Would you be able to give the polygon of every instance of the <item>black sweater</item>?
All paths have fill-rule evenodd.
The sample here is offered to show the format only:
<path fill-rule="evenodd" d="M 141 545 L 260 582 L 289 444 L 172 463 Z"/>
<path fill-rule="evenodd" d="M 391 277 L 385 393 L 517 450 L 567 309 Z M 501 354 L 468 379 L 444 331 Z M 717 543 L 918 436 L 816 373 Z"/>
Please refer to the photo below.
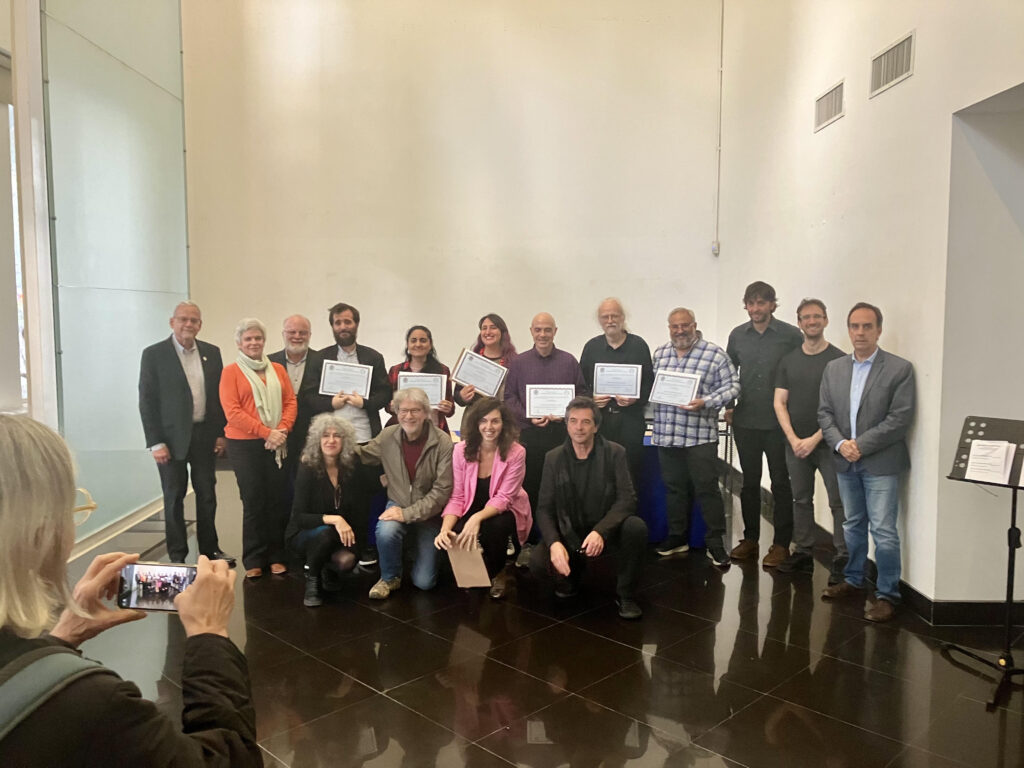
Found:
<path fill-rule="evenodd" d="M 351 524 L 353 519 L 354 503 L 361 497 L 357 472 L 353 471 L 344 477 L 340 477 L 341 494 L 340 507 L 335 507 L 335 489 L 326 474 L 318 476 L 316 472 L 305 464 L 300 464 L 296 477 L 291 517 L 285 532 L 285 541 L 290 542 L 302 530 L 312 529 L 324 525 L 323 516 L 336 514 L 340 515 Z"/>

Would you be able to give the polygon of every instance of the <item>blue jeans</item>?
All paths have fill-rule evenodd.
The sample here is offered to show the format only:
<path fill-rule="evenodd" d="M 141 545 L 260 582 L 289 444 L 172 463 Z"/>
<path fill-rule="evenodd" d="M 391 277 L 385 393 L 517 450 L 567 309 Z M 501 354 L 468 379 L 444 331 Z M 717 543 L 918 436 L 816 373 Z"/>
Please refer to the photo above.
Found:
<path fill-rule="evenodd" d="M 434 546 L 434 540 L 440 529 L 437 518 L 427 521 L 409 524 L 391 520 L 378 520 L 376 527 L 376 538 L 382 580 L 389 580 L 400 577 L 402 572 L 403 539 L 408 535 L 412 538 L 415 554 L 410 576 L 413 584 L 421 590 L 431 590 L 437 582 L 438 560 L 438 551 Z M 394 502 L 389 501 L 385 509 L 395 506 Z"/>
<path fill-rule="evenodd" d="M 900 475 L 874 475 L 853 468 L 836 476 L 845 513 L 843 526 L 849 558 L 844 574 L 846 581 L 854 586 L 863 587 L 865 563 L 867 559 L 869 530 L 874 541 L 877 570 L 876 597 L 896 604 L 900 602 L 899 584 L 901 573 L 900 541 L 897 525 L 897 516 L 899 501 Z"/>

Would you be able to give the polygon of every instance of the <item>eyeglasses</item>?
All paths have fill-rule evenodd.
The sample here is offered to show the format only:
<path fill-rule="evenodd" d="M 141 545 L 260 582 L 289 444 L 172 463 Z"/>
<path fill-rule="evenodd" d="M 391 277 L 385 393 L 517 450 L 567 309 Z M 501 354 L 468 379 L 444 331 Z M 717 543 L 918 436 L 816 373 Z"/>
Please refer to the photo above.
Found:
<path fill-rule="evenodd" d="M 81 505 L 77 505 L 73 508 L 74 524 L 79 527 L 86 522 L 90 516 L 92 512 L 98 508 L 90 493 L 85 488 L 76 488 L 76 494 L 80 493 L 86 498 L 86 503 Z"/>
<path fill-rule="evenodd" d="M 423 409 L 419 407 L 413 408 L 399 408 L 398 413 L 399 416 L 407 416 L 412 415 L 418 413 L 423 413 Z"/>

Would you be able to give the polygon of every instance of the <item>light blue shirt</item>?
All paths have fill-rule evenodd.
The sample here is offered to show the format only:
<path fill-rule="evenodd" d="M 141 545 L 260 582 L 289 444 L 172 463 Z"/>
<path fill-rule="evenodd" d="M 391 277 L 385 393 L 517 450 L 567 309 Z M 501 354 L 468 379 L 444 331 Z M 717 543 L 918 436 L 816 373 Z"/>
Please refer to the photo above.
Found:
<path fill-rule="evenodd" d="M 850 429 L 851 439 L 857 439 L 857 431 L 856 422 L 865 384 L 870 372 L 873 363 L 877 357 L 878 347 L 875 352 L 864 361 L 858 361 L 855 355 L 853 355 L 853 368 L 850 393 Z M 844 440 L 840 440 L 834 448 L 838 451 Z"/>

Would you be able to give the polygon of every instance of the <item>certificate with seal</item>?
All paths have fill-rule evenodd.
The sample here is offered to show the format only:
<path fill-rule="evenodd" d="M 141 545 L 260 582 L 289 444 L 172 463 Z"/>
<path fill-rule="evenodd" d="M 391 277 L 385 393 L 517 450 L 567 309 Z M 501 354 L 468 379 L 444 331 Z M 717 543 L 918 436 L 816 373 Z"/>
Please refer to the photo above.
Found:
<path fill-rule="evenodd" d="M 594 367 L 593 383 L 593 391 L 595 395 L 620 396 L 630 398 L 640 398 L 641 366 L 633 364 L 618 364 L 596 363 Z"/>
<path fill-rule="evenodd" d="M 699 374 L 693 374 L 660 370 L 656 374 L 650 397 L 651 402 L 669 405 L 680 406 L 688 405 L 697 395 L 701 378 Z"/>
<path fill-rule="evenodd" d="M 352 363 L 324 360 L 321 377 L 319 393 L 323 395 L 336 395 L 340 393 L 348 394 L 355 393 L 366 399 L 369 395 L 372 366 Z"/>
<path fill-rule="evenodd" d="M 490 397 L 496 397 L 508 371 L 505 367 L 480 355 L 469 350 L 464 349 L 452 371 L 452 380 L 465 386 L 472 386 L 477 390 Z"/>
<path fill-rule="evenodd" d="M 447 382 L 447 377 L 443 374 L 436 374 L 412 372 L 398 372 L 398 389 L 418 388 L 423 390 L 426 394 L 432 407 L 437 407 L 444 399 Z"/>
<path fill-rule="evenodd" d="M 575 396 L 575 385 L 570 384 L 566 385 L 526 385 L 526 418 L 542 418 L 553 416 L 560 418 L 564 418 L 566 406 Z"/>

